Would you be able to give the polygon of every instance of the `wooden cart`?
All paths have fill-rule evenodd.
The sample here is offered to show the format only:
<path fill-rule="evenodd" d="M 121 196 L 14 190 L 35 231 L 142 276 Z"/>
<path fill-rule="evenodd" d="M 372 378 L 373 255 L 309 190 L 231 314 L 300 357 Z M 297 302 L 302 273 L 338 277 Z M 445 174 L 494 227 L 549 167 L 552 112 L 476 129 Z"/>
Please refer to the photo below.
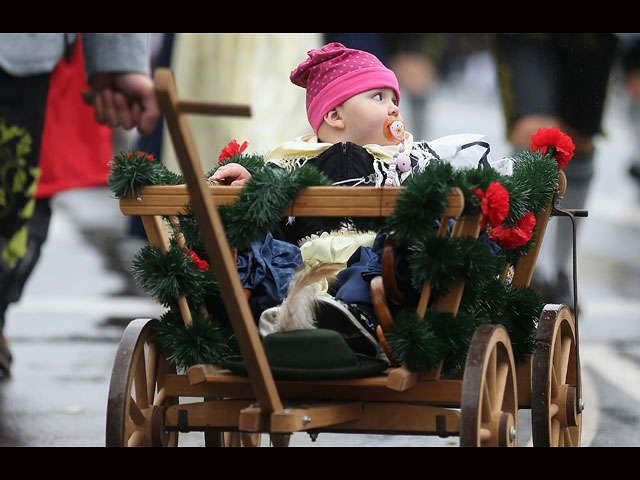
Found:
<path fill-rule="evenodd" d="M 275 380 L 271 372 L 216 206 L 234 201 L 240 188 L 207 185 L 185 117 L 188 113 L 248 114 L 231 106 L 210 105 L 179 100 L 170 70 L 159 69 L 155 77 L 157 93 L 187 185 L 147 187 L 135 197 L 120 199 L 121 210 L 127 215 L 141 215 L 150 244 L 168 248 L 169 238 L 161 216 L 176 219 L 189 201 L 197 219 L 249 376 L 236 375 L 215 365 L 196 365 L 178 374 L 155 344 L 151 329 L 155 319 L 136 319 L 127 326 L 116 354 L 109 391 L 106 437 L 106 446 L 177 445 L 179 432 L 203 431 L 208 444 L 257 445 L 260 433 L 268 434 L 274 446 L 287 446 L 292 433 L 305 431 L 312 435 L 322 432 L 459 436 L 461 446 L 516 446 L 518 441 L 518 409 L 531 409 L 534 446 L 579 446 L 582 420 L 580 369 L 577 328 L 567 305 L 546 305 L 540 319 L 534 352 L 523 365 L 516 367 L 508 333 L 502 325 L 482 325 L 473 335 L 464 370 L 455 375 L 443 376 L 440 368 L 421 372 L 410 371 L 403 365 L 390 368 L 378 376 L 358 379 L 297 381 Z M 392 212 L 400 188 L 309 187 L 283 215 L 308 216 L 385 216 Z M 448 194 L 448 206 L 441 224 L 456 220 L 452 235 L 479 235 L 479 216 L 461 217 L 465 198 L 455 188 Z M 537 214 L 537 244 L 516 266 L 514 285 L 529 286 L 544 233 L 553 205 L 551 201 L 547 209 Z M 465 284 L 461 282 L 439 301 L 438 309 L 456 314 Z M 394 287 L 379 277 L 372 286 L 383 293 L 375 298 L 379 318 L 385 317 L 386 299 Z M 429 298 L 429 285 L 424 286 L 418 310 L 424 314 Z M 188 307 L 183 303 L 184 320 L 189 323 Z M 179 400 L 194 397 L 187 404 Z"/>

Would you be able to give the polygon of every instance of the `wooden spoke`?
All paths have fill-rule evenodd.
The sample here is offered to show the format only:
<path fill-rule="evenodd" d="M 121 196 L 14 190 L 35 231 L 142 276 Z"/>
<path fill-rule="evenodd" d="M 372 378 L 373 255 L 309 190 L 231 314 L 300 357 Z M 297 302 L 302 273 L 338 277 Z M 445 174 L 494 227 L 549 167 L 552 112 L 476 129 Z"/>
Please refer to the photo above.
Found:
<path fill-rule="evenodd" d="M 552 421 L 552 438 L 555 439 L 561 439 L 560 432 L 561 434 L 561 426 L 560 421 L 554 418 Z M 558 444 L 557 446 L 562 446 Z"/>
<path fill-rule="evenodd" d="M 141 430 L 137 430 L 132 433 L 128 439 L 127 444 L 128 447 L 133 447 L 142 446 L 145 439 L 144 432 L 143 434 Z"/>
<path fill-rule="evenodd" d="M 492 406 L 492 394 L 489 386 L 487 381 L 483 387 L 483 394 L 481 399 L 482 411 L 482 421 L 486 423 L 486 422 L 490 422 L 494 414 L 494 410 Z"/>
<path fill-rule="evenodd" d="M 158 391 L 153 403 L 154 406 L 161 406 L 164 404 L 165 398 L 165 388 L 161 387 Z"/>
<path fill-rule="evenodd" d="M 580 366 L 577 361 L 577 351 L 575 327 L 570 310 L 565 305 L 547 305 L 543 311 L 538 328 L 532 366 L 532 430 L 534 446 L 580 446 L 582 419 L 578 395 L 581 390 L 577 384 Z"/>
<path fill-rule="evenodd" d="M 144 414 L 133 398 L 130 398 L 128 412 L 128 417 L 132 420 L 134 424 L 141 426 L 145 424 L 145 418 Z"/>
<path fill-rule="evenodd" d="M 571 347 L 574 340 L 571 336 L 566 335 L 561 338 L 561 349 L 560 347 L 561 354 L 558 360 L 558 365 L 560 372 L 560 380 L 563 384 L 567 382 L 567 378 L 568 370 L 570 367 Z"/>
<path fill-rule="evenodd" d="M 135 395 L 136 401 L 140 406 L 142 408 L 147 408 L 149 405 L 149 398 L 147 390 L 147 372 L 143 349 L 138 352 L 137 359 L 135 362 L 135 368 L 133 380 L 135 387 Z"/>
<path fill-rule="evenodd" d="M 510 365 L 506 362 L 502 362 L 497 369 L 496 376 L 496 383 L 495 392 L 496 406 L 500 409 L 504 408 L 504 399 L 506 392 L 507 394 L 510 369 L 509 370 Z"/>
<path fill-rule="evenodd" d="M 158 373 L 158 359 L 157 357 L 158 353 L 157 348 L 154 344 L 150 344 L 148 348 L 147 357 L 147 363 L 148 367 L 146 370 L 146 376 L 145 380 L 147 387 L 147 399 L 151 399 L 154 398 L 156 380 Z"/>
<path fill-rule="evenodd" d="M 178 399 L 166 397 L 164 387 L 164 375 L 175 372 L 174 368 L 168 363 L 165 356 L 158 351 L 153 341 L 152 330 L 155 320 L 143 319 L 132 321 L 126 328 L 117 351 L 110 384 L 107 413 L 106 446 L 126 446 L 177 445 L 177 432 L 165 432 L 163 418 L 158 419 L 158 415 L 163 415 L 166 407 L 176 403 Z"/>

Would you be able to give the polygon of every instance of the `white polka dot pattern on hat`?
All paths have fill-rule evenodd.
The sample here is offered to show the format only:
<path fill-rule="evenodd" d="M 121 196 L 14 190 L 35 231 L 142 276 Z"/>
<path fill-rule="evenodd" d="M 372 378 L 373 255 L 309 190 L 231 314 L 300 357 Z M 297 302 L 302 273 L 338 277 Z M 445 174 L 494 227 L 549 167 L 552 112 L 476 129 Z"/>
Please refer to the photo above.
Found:
<path fill-rule="evenodd" d="M 302 63 L 291 73 L 291 81 L 295 84 L 307 89 L 306 103 L 308 108 L 310 104 L 319 92 L 328 85 L 346 74 L 365 68 L 386 68 L 375 56 L 367 52 L 347 48 L 336 42 L 319 49 L 308 51 L 309 58 Z"/>

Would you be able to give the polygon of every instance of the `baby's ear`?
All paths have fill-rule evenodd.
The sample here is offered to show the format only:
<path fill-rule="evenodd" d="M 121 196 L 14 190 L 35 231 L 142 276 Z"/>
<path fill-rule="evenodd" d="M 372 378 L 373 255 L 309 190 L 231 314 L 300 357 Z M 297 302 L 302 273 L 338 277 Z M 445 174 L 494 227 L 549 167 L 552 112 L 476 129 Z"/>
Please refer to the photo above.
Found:
<path fill-rule="evenodd" d="M 324 116 L 324 121 L 330 126 L 334 128 L 341 129 L 345 129 L 344 121 L 341 116 L 337 109 L 334 108 L 330 111 Z"/>

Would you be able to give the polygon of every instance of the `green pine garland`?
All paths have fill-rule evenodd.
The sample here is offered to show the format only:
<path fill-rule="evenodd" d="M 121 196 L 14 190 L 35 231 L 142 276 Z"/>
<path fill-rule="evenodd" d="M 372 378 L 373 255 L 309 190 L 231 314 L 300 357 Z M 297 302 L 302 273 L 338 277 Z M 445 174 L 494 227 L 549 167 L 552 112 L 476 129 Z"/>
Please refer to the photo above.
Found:
<path fill-rule="evenodd" d="M 207 296 L 218 292 L 218 287 L 212 269 L 200 270 L 193 265 L 184 249 L 177 245 L 174 238 L 170 243 L 170 247 L 165 255 L 158 246 L 143 246 L 132 262 L 132 275 L 143 290 L 159 303 L 168 307 L 174 304 L 179 297 L 186 297 L 190 305 L 196 308 L 205 302 Z"/>
<path fill-rule="evenodd" d="M 442 215 L 447 206 L 447 193 L 452 186 L 452 179 L 457 176 L 452 166 L 447 163 L 441 163 L 429 167 L 423 174 L 413 176 L 404 184 L 405 188 L 396 200 L 396 206 L 393 213 L 388 216 L 385 226 L 387 231 L 393 232 L 393 236 L 399 245 L 408 245 L 417 239 L 428 236 L 432 233 L 434 224 Z"/>
<path fill-rule="evenodd" d="M 530 288 L 516 288 L 499 282 L 498 278 L 507 264 L 515 264 L 529 249 L 535 238 L 515 249 L 492 254 L 486 245 L 473 238 L 437 237 L 435 227 L 446 206 L 446 195 L 450 188 L 459 186 L 465 197 L 465 214 L 480 212 L 480 202 L 472 189 L 486 190 L 491 182 L 499 182 L 509 191 L 509 213 L 504 225 L 512 226 L 527 212 L 537 212 L 546 206 L 554 190 L 558 176 L 557 162 L 549 155 L 524 152 L 516 157 L 513 176 L 506 177 L 491 169 L 457 170 L 445 163 L 434 165 L 409 179 L 398 198 L 394 212 L 385 219 L 351 219 L 356 229 L 364 230 L 373 226 L 378 230 L 389 232 L 399 246 L 408 248 L 408 259 L 414 288 L 419 291 L 425 281 L 432 284 L 432 298 L 444 295 L 459 278 L 465 280 L 466 284 L 459 312 L 455 315 L 428 309 L 423 319 L 416 318 L 415 307 L 407 306 L 394 313 L 393 331 L 386 337 L 396 358 L 416 370 L 433 368 L 444 358 L 444 373 L 454 372 L 464 367 L 470 340 L 477 326 L 484 323 L 500 323 L 506 327 L 510 335 L 516 360 L 520 362 L 532 351 L 535 330 L 543 305 L 541 298 Z M 159 345 L 176 365 L 184 367 L 199 363 L 217 363 L 237 347 L 229 326 L 212 269 L 206 272 L 194 268 L 183 250 L 173 240 L 166 256 L 155 247 L 144 247 L 135 258 L 132 267 L 134 278 L 155 300 L 172 309 L 161 318 L 155 333 Z M 309 163 L 292 172 L 265 167 L 263 157 L 256 155 L 236 155 L 207 173 L 207 179 L 222 165 L 228 162 L 240 163 L 252 171 L 252 177 L 233 204 L 220 206 L 219 210 L 230 244 L 242 250 L 277 225 L 283 212 L 301 191 L 310 186 L 331 185 L 329 179 Z M 145 186 L 184 184 L 182 177 L 169 171 L 142 152 L 129 152 L 114 157 L 109 185 L 117 197 L 134 194 Z M 180 217 L 180 228 L 187 248 L 194 251 L 200 259 L 209 260 L 195 218 L 189 213 Z M 192 311 L 193 325 L 185 326 L 175 307 L 177 296 L 186 296 Z M 319 229 L 328 230 L 336 227 L 343 219 L 318 219 Z M 203 303 L 216 318 L 205 318 L 198 310 Z"/>
<path fill-rule="evenodd" d="M 510 193 L 510 209 L 507 221 L 513 224 L 514 219 L 519 219 L 528 211 L 536 213 L 543 209 L 547 206 L 557 184 L 559 173 L 557 162 L 552 156 L 525 151 L 518 154 L 512 177 L 504 177 L 502 181 L 503 185 Z"/>
<path fill-rule="evenodd" d="M 430 321 L 421 321 L 418 317 L 415 307 L 401 310 L 394 315 L 393 330 L 386 335 L 387 340 L 396 359 L 405 364 L 412 370 L 426 370 L 434 368 L 447 354 L 446 346 L 438 337 Z M 453 315 L 447 315 L 447 319 L 453 319 Z M 426 315 L 424 319 L 429 319 L 431 315 Z"/>
<path fill-rule="evenodd" d="M 107 179 L 108 185 L 117 198 L 123 198 L 129 196 L 135 196 L 141 188 L 153 185 L 177 185 L 185 183 L 183 177 L 170 171 L 163 165 L 156 161 L 153 156 L 140 151 L 127 151 L 121 152 L 114 156 L 110 164 L 111 171 Z"/>
<path fill-rule="evenodd" d="M 536 213 L 546 207 L 554 191 L 559 174 L 556 160 L 552 156 L 528 152 L 524 152 L 516 156 L 513 175 L 508 178 L 491 169 L 454 170 L 448 166 L 428 170 L 428 178 L 413 177 L 417 180 L 408 182 L 397 203 L 391 224 L 401 227 L 394 233 L 401 242 L 413 241 L 408 251 L 414 289 L 419 289 L 424 282 L 431 283 L 433 299 L 443 295 L 460 279 L 465 280 L 465 289 L 459 311 L 455 317 L 428 309 L 423 319 L 418 319 L 412 308 L 394 315 L 393 330 L 387 336 L 387 341 L 397 360 L 416 370 L 435 368 L 444 357 L 443 372 L 452 373 L 464 367 L 468 344 L 476 327 L 483 323 L 501 323 L 510 334 L 515 360 L 520 363 L 532 352 L 537 321 L 544 305 L 539 295 L 531 287 L 512 287 L 497 280 L 507 264 L 515 264 L 533 245 L 536 231 L 527 243 L 511 250 L 504 250 L 498 255 L 492 255 L 484 244 L 472 238 L 438 237 L 433 227 L 419 232 L 420 227 L 410 223 L 416 209 L 404 208 L 407 198 L 416 203 L 420 201 L 420 189 L 431 188 L 440 195 L 452 186 L 460 187 L 465 196 L 465 214 L 479 212 L 480 203 L 471 190 L 478 188 L 485 190 L 491 182 L 498 181 L 509 191 L 509 213 L 504 224 L 512 225 L 527 212 Z M 440 203 L 421 219 L 431 226 L 444 209 Z M 444 353 L 440 358 L 432 352 Z"/>
<path fill-rule="evenodd" d="M 444 237 L 438 236 L 433 233 L 414 243 L 409 249 L 409 261 L 412 274 L 412 282 L 416 290 L 420 291 L 425 281 L 431 285 L 433 298 L 436 298 L 446 293 L 458 279 L 463 279 L 467 281 L 490 277 L 501 270 L 505 264 L 504 257 L 491 254 L 487 246 L 470 237 Z"/>
<path fill-rule="evenodd" d="M 163 314 L 154 328 L 154 334 L 158 347 L 167 354 L 167 359 L 179 369 L 188 369 L 191 365 L 204 364 L 220 364 L 224 357 L 238 354 L 239 350 L 232 330 L 229 324 L 205 318 L 204 314 L 191 310 L 192 323 L 186 327 L 181 316 L 168 311 Z"/>
<path fill-rule="evenodd" d="M 254 172 L 251 179 L 242 190 L 238 200 L 232 204 L 221 206 L 219 210 L 230 245 L 242 250 L 248 248 L 252 242 L 260 238 L 266 232 L 272 231 L 282 217 L 282 213 L 295 199 L 300 192 L 310 186 L 331 186 L 330 180 L 310 163 L 292 171 L 264 167 Z"/>

